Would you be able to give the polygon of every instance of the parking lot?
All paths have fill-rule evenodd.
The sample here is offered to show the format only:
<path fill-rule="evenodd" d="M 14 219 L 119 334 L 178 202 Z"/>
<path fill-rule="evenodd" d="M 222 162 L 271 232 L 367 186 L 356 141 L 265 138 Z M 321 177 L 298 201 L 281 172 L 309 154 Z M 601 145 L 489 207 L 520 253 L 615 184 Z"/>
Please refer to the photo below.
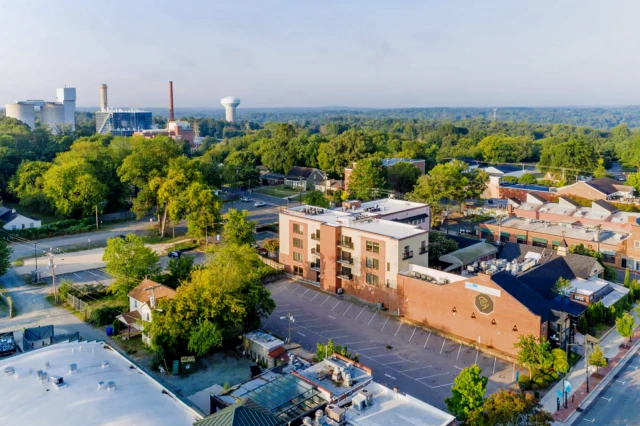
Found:
<path fill-rule="evenodd" d="M 99 284 L 109 285 L 113 280 L 103 268 L 96 269 L 93 269 L 56 275 L 56 284 L 59 285 L 63 280 L 67 280 L 71 281 L 75 284 L 80 285 L 94 284 L 101 283 Z M 47 273 L 43 274 L 43 278 L 46 283 L 51 284 L 51 274 Z"/>
<path fill-rule="evenodd" d="M 485 375 L 489 376 L 488 392 L 494 392 L 499 388 L 514 385 L 516 371 L 527 372 L 518 366 L 452 341 L 426 330 L 404 324 L 396 319 L 343 299 L 300 284 L 290 280 L 283 280 L 268 286 L 277 307 L 265 323 L 264 328 L 284 337 L 288 337 L 288 321 L 280 318 L 290 313 L 294 318 L 291 328 L 292 341 L 300 344 L 306 349 L 315 352 L 317 343 L 325 343 L 329 339 L 348 348 L 350 352 L 359 354 L 361 363 L 373 369 L 375 379 L 389 387 L 398 386 L 403 393 L 407 393 L 444 410 L 444 398 L 450 396 L 450 388 L 459 371 L 475 363 L 479 365 Z"/>

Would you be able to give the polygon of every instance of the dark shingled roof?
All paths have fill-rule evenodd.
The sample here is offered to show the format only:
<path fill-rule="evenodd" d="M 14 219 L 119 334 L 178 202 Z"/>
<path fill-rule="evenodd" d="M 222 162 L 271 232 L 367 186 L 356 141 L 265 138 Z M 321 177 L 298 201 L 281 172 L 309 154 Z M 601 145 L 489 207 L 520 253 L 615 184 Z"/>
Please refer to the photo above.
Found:
<path fill-rule="evenodd" d="M 554 311 L 558 311 L 562 312 L 567 313 L 572 316 L 576 317 L 582 314 L 587 308 L 587 306 L 577 303 L 564 296 L 557 296 L 549 303 L 549 307 Z"/>
<path fill-rule="evenodd" d="M 564 201 L 564 202 L 568 203 L 577 208 L 579 208 L 584 207 L 580 205 L 580 204 L 569 198 L 564 196 L 560 196 L 559 199 Z"/>
<path fill-rule="evenodd" d="M 604 200 L 596 200 L 592 203 L 607 211 L 611 213 L 618 211 L 618 209 Z"/>
<path fill-rule="evenodd" d="M 323 173 L 319 170 L 314 168 L 304 167 L 300 167 L 294 166 L 296 167 L 292 167 L 288 174 L 286 175 L 286 179 L 298 179 L 301 177 L 306 180 L 316 171 Z"/>
<path fill-rule="evenodd" d="M 608 195 L 615 193 L 619 191 L 631 191 L 633 187 L 626 185 L 622 185 L 618 182 L 612 179 L 604 177 L 604 178 L 593 179 L 584 183 L 600 192 Z"/>
<path fill-rule="evenodd" d="M 492 280 L 523 305 L 528 308 L 531 312 L 541 317 L 542 321 L 547 321 L 550 317 L 550 312 L 548 302 L 537 293 L 524 284 L 516 277 L 509 272 L 505 271 L 492 275 Z"/>
<path fill-rule="evenodd" d="M 478 243 L 482 241 L 481 240 L 472 238 L 470 238 L 458 235 L 447 235 L 447 238 L 456 241 L 458 244 L 458 249 L 462 249 Z"/>
<path fill-rule="evenodd" d="M 196 422 L 193 426 L 276 426 L 284 424 L 282 421 L 249 398 L 243 398 L 238 402 Z"/>

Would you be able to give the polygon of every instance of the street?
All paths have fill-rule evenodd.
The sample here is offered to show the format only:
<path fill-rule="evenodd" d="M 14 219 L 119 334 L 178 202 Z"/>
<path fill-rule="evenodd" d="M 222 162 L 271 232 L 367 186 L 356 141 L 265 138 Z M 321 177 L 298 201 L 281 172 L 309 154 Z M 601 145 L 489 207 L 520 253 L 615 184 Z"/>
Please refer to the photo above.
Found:
<path fill-rule="evenodd" d="M 450 396 L 450 388 L 459 371 L 475 363 L 479 365 L 485 375 L 489 376 L 488 394 L 513 385 L 516 371 L 525 372 L 519 367 L 419 328 L 411 326 L 365 307 L 289 280 L 282 280 L 267 286 L 276 302 L 276 309 L 269 318 L 264 321 L 264 328 L 283 337 L 288 337 L 288 321 L 280 318 L 290 313 L 294 318 L 291 328 L 292 341 L 315 353 L 317 343 L 326 343 L 328 339 L 347 347 L 353 354 L 358 353 L 362 364 L 372 368 L 375 380 L 389 387 L 398 386 L 401 391 L 444 410 L 444 398 Z"/>
<path fill-rule="evenodd" d="M 574 425 L 586 426 L 601 425 L 621 426 L 634 425 L 640 425 L 640 359 L 637 351 L 615 378 L 605 387 L 597 398 L 588 409 L 579 416 Z"/>

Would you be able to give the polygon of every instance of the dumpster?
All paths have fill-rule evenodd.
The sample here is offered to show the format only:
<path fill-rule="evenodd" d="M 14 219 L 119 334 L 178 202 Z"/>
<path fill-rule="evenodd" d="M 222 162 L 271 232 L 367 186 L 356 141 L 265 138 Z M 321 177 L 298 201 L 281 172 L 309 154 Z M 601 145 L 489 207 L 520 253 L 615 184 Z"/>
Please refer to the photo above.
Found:
<path fill-rule="evenodd" d="M 112 326 L 107 326 L 106 329 L 106 336 L 113 336 L 114 332 L 114 330 Z"/>
<path fill-rule="evenodd" d="M 187 356 L 185 357 L 181 357 L 180 362 L 180 373 L 183 374 L 191 374 L 195 372 L 195 357 L 193 356 Z"/>
<path fill-rule="evenodd" d="M 174 360 L 173 363 L 172 370 L 172 374 L 174 375 L 178 375 L 179 373 L 180 361 L 178 360 Z"/>

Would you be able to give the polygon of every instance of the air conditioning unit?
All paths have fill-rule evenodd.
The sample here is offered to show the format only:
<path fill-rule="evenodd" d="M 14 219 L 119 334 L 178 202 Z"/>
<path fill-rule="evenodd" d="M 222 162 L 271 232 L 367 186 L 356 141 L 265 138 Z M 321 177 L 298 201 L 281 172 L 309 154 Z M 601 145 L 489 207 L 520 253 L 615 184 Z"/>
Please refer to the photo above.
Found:
<path fill-rule="evenodd" d="M 326 415 L 332 420 L 340 423 L 344 421 L 345 419 L 345 410 L 341 408 L 336 405 L 331 404 L 326 407 Z"/>
<path fill-rule="evenodd" d="M 337 288 L 336 291 L 337 294 L 343 294 L 343 288 Z"/>

